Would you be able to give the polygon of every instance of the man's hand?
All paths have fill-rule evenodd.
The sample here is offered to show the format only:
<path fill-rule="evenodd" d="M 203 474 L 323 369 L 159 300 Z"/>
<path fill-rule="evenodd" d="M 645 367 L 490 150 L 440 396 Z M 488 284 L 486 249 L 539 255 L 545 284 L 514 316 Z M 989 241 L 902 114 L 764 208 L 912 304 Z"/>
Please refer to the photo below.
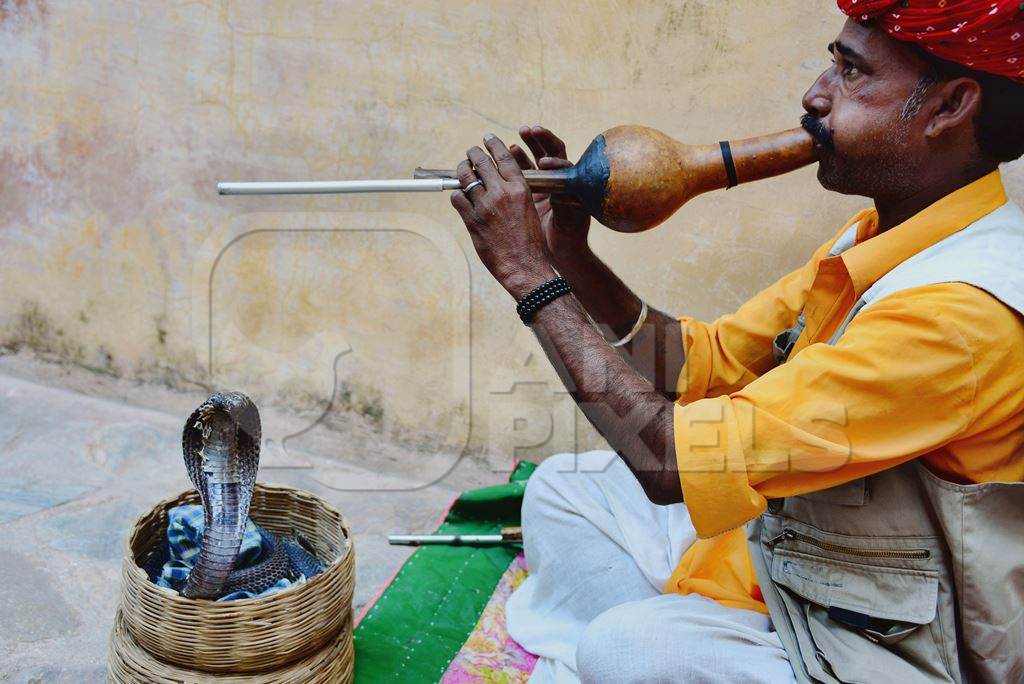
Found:
<path fill-rule="evenodd" d="M 534 194 L 533 199 L 539 215 L 547 249 L 557 267 L 584 254 L 588 249 L 587 241 L 591 217 L 579 202 L 565 195 Z M 536 161 L 536 166 L 524 150 L 515 143 L 509 148 L 521 169 L 538 168 L 544 170 L 567 168 L 573 165 L 567 158 L 565 143 L 548 129 L 540 126 L 522 126 L 518 132 Z"/>
<path fill-rule="evenodd" d="M 502 141 L 489 133 L 483 141 L 491 156 L 475 145 L 467 151 L 467 159 L 460 162 L 456 171 L 464 189 L 474 184 L 468 191 L 458 190 L 451 192 L 451 202 L 465 223 L 481 261 L 498 281 L 516 300 L 555 276 L 545 245 L 540 218 L 531 198 L 531 193 L 517 161 Z"/>
<path fill-rule="evenodd" d="M 652 501 L 664 504 L 678 502 L 683 498 L 675 460 L 672 403 L 654 390 L 650 382 L 613 350 L 591 323 L 576 297 L 560 297 L 538 310 L 531 325 L 553 365 L 584 414 L 626 462 Z M 470 149 L 456 171 L 465 191 L 452 191 L 451 201 L 465 223 L 480 259 L 494 276 L 517 300 L 554 276 L 538 213 L 517 159 L 498 137 L 488 134 L 484 140 L 490 156 L 477 146 Z M 629 312 L 630 321 L 635 320 L 635 313 Z"/>

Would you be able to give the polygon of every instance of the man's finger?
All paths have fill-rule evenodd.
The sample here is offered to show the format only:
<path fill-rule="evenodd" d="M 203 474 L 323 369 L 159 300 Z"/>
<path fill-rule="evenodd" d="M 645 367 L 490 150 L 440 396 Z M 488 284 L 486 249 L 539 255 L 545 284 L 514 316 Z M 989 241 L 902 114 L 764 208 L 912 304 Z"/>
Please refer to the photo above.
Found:
<path fill-rule="evenodd" d="M 463 160 L 456 166 L 456 175 L 462 184 L 462 188 L 466 188 L 473 182 L 479 180 L 477 176 L 468 160 Z M 486 190 L 479 184 L 478 184 L 467 192 L 460 190 L 453 191 L 453 194 L 461 195 L 470 199 L 478 193 L 482 193 Z"/>
<path fill-rule="evenodd" d="M 480 147 L 474 146 L 467 151 L 467 156 L 472 163 L 478 175 L 488 189 L 497 189 L 504 182 L 504 178 L 499 172 L 490 156 L 485 153 Z"/>
<path fill-rule="evenodd" d="M 540 126 L 535 126 L 530 130 L 533 136 L 543 150 L 543 154 L 537 156 L 547 156 L 561 158 L 567 158 L 566 148 L 564 142 L 548 129 Z"/>
<path fill-rule="evenodd" d="M 514 158 L 515 158 L 521 169 L 532 169 L 535 167 L 527 152 L 516 144 L 510 145 L 510 150 Z"/>
<path fill-rule="evenodd" d="M 530 126 L 522 126 L 519 130 L 520 137 L 529 148 L 534 158 L 538 160 L 545 155 L 544 149 L 533 134 Z"/>
<path fill-rule="evenodd" d="M 484 143 L 496 163 L 498 169 L 505 180 L 512 181 L 523 178 L 522 171 L 509 149 L 502 140 L 495 135 L 491 134 L 487 134 L 484 139 Z"/>
<path fill-rule="evenodd" d="M 558 158 L 546 156 L 540 158 L 538 161 L 538 168 L 545 170 L 567 168 L 573 166 L 573 163 L 563 158 Z"/>
<path fill-rule="evenodd" d="M 456 190 L 450 193 L 450 200 L 452 205 L 460 215 L 467 227 L 475 223 L 476 219 L 475 209 L 466 194 L 459 190 Z"/>

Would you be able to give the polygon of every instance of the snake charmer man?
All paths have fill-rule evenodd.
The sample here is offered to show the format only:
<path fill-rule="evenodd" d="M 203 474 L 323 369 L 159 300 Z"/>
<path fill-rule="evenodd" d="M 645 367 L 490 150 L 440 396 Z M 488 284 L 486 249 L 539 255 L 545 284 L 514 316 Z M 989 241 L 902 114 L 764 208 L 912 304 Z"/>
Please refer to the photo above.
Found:
<path fill-rule="evenodd" d="M 804 126 L 817 141 L 819 182 L 826 190 L 873 199 L 798 268 L 731 313 L 710 324 L 649 309 L 587 246 L 588 216 L 554 196 L 532 196 L 520 170 L 534 164 L 523 149 L 490 135 L 458 167 L 464 190 L 451 196 L 481 259 L 502 286 L 532 313 L 531 326 L 579 406 L 615 451 L 556 455 L 543 462 L 528 484 L 522 513 L 529 577 L 507 604 L 508 632 L 539 657 L 534 681 L 641 682 L 1024 682 L 1024 255 L 1024 214 L 1005 194 L 998 166 L 1024 155 L 1024 5 L 1018 0 L 837 0 L 848 19 L 829 48 L 834 61 L 803 96 Z M 546 128 L 532 127 L 519 132 L 541 169 L 567 166 L 564 144 Z"/>

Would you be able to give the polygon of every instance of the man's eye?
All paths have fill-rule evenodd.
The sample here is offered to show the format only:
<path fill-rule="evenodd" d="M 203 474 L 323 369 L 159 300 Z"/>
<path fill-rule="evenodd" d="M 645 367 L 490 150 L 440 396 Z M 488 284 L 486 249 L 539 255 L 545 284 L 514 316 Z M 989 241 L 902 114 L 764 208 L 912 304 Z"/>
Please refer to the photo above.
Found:
<path fill-rule="evenodd" d="M 855 77 L 861 75 L 862 72 L 855 66 L 848 64 L 843 64 L 840 69 L 841 72 L 844 77 Z M 834 65 L 838 64 L 834 58 L 830 61 Z"/>

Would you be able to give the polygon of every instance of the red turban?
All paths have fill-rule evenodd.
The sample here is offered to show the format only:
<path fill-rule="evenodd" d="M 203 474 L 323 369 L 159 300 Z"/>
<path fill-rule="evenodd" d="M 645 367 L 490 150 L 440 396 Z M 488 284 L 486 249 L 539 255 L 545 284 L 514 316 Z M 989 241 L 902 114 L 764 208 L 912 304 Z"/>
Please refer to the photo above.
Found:
<path fill-rule="evenodd" d="M 974 70 L 996 74 L 1024 83 L 1024 3 L 1019 0 L 838 0 L 839 9 L 858 21 L 873 21 L 894 38 L 920 46 L 942 59 L 960 64 Z"/>

